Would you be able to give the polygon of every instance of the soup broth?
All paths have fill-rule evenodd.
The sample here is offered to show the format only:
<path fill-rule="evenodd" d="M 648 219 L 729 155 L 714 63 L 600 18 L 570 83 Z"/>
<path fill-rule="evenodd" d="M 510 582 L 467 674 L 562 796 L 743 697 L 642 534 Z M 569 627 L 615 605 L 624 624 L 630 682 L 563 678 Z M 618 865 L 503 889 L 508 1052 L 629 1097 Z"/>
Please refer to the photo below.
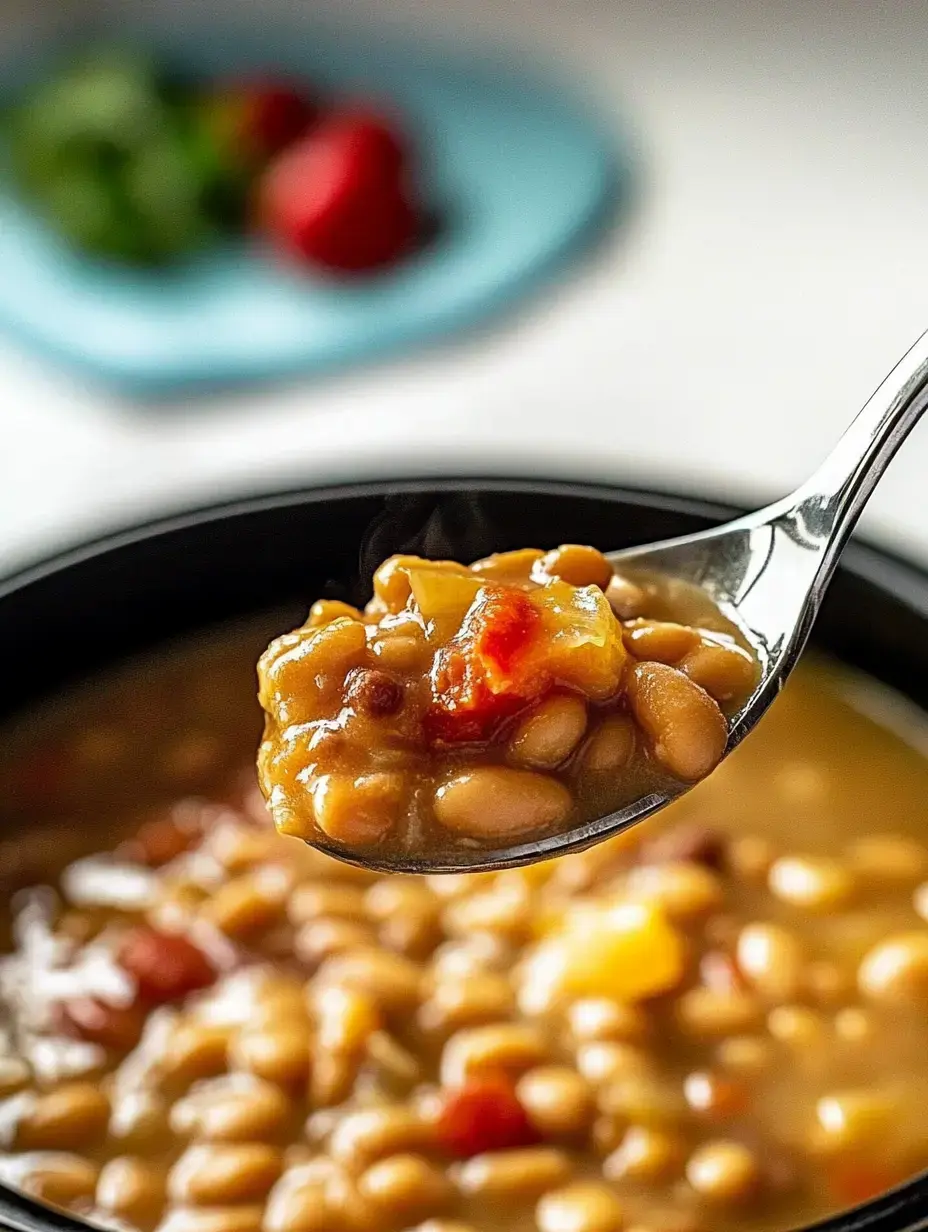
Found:
<path fill-rule="evenodd" d="M 467 877 L 385 877 L 362 873 L 275 832 L 254 779 L 254 752 L 262 730 L 252 665 L 280 621 L 271 619 L 154 654 L 16 720 L 0 741 L 0 879 L 9 910 L 0 959 L 0 1179 L 101 1225 L 151 1232 L 530 1232 L 775 1232 L 851 1206 L 928 1165 L 928 837 L 928 761 L 916 746 L 873 717 L 892 710 L 891 698 L 826 662 L 806 662 L 755 733 L 706 780 L 651 822 L 589 852 L 521 870 Z"/>

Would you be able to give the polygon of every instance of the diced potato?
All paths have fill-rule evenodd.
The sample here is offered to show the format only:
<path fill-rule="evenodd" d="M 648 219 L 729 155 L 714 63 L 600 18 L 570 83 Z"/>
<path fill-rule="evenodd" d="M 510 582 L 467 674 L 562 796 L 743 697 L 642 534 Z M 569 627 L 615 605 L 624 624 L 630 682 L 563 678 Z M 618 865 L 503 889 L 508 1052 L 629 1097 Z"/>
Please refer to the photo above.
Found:
<path fill-rule="evenodd" d="M 411 592 L 411 572 L 442 573 L 467 577 L 470 573 L 466 567 L 454 561 L 442 560 L 433 560 L 407 555 L 396 555 L 390 557 L 381 564 L 374 574 L 373 579 L 374 598 L 389 612 L 397 613 L 404 607 Z"/>
<path fill-rule="evenodd" d="M 485 584 L 481 579 L 471 576 L 460 576 L 453 573 L 422 569 L 409 569 L 408 573 L 412 594 L 425 623 L 435 623 L 442 635 L 449 636 L 457 630 L 478 592 Z"/>
<path fill-rule="evenodd" d="M 526 963 L 523 987 L 532 990 L 528 1000 L 538 1008 L 562 999 L 597 996 L 630 1003 L 670 990 L 678 984 L 684 972 L 685 956 L 684 941 L 655 904 L 628 902 L 588 905 L 568 913 L 559 928 L 549 934 L 537 947 Z"/>
<path fill-rule="evenodd" d="M 531 595 L 541 610 L 544 633 L 540 665 L 556 681 L 576 688 L 595 701 L 605 701 L 619 690 L 626 656 L 621 627 L 602 591 L 596 586 L 577 588 L 562 582 L 553 582 Z"/>

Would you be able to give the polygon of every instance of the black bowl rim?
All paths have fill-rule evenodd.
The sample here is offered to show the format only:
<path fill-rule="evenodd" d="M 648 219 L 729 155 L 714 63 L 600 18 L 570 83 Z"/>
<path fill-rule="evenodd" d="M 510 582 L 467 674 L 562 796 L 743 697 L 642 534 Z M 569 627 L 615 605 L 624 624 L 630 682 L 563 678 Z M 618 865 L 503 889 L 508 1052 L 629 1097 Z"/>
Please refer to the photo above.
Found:
<path fill-rule="evenodd" d="M 649 507 L 659 511 L 674 512 L 720 522 L 748 512 L 744 505 L 711 498 L 699 493 L 599 481 L 567 480 L 561 478 L 489 475 L 477 473 L 464 475 L 361 479 L 278 489 L 228 497 L 190 506 L 173 513 L 160 514 L 92 535 L 44 556 L 13 565 L 9 572 L 0 573 L 0 601 L 46 577 L 80 565 L 84 561 L 168 534 L 253 513 L 356 496 L 384 496 L 388 494 L 465 491 L 476 487 L 488 491 L 586 497 Z M 928 619 L 928 566 L 855 535 L 843 552 L 840 568 L 856 575 L 901 600 L 916 613 Z"/>
<path fill-rule="evenodd" d="M 263 511 L 354 497 L 476 489 L 490 491 L 583 497 L 684 514 L 720 522 L 745 512 L 743 507 L 705 497 L 631 485 L 531 476 L 473 475 L 367 479 L 300 487 L 227 498 L 164 516 L 159 516 L 107 532 L 18 568 L 0 579 L 0 603 L 43 578 L 81 566 L 83 562 L 166 535 Z M 922 1226 L 928 1218 L 928 1168 L 873 1199 L 809 1225 L 783 1232 L 904 1232 Z M 839 567 L 898 599 L 928 623 L 928 569 L 903 556 L 855 538 L 846 547 Z M 49 1207 L 0 1182 L 0 1226 L 24 1232 L 80 1232 L 99 1227 Z"/>

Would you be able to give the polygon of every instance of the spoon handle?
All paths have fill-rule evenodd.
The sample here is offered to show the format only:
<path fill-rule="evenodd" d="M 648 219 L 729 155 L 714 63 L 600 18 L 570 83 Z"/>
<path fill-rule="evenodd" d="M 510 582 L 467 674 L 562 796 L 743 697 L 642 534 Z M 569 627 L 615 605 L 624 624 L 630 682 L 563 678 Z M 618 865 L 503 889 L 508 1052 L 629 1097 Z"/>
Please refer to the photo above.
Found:
<path fill-rule="evenodd" d="M 782 511 L 804 527 L 806 533 L 820 540 L 822 549 L 816 572 L 821 584 L 827 582 L 836 561 L 874 488 L 902 443 L 928 407 L 928 334 L 927 330 L 888 374 L 857 415 L 823 463 L 803 485 L 782 502 Z"/>

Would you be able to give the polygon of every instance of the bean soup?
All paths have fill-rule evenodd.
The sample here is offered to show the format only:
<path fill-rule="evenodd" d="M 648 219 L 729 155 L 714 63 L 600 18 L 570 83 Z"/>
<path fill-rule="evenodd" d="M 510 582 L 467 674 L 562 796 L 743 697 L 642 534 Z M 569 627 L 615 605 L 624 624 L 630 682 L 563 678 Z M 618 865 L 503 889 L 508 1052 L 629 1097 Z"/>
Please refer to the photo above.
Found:
<path fill-rule="evenodd" d="M 437 864 L 465 848 L 495 848 L 556 833 L 611 812 L 659 788 L 674 794 L 708 774 L 723 756 L 728 736 L 726 712 L 750 695 L 758 668 L 731 626 L 703 595 L 668 579 L 640 584 L 618 575 L 601 552 L 588 546 L 564 545 L 550 552 L 528 549 L 497 554 L 471 565 L 394 555 L 374 573 L 374 597 L 363 612 L 342 602 L 318 601 L 303 627 L 272 642 L 258 666 L 267 725 L 259 757 L 260 779 L 280 832 L 357 851 L 397 852 Z M 697 605 L 700 625 L 689 622 Z"/>
<path fill-rule="evenodd" d="M 276 621 L 179 647 L 118 671 L 8 726 L 0 743 L 0 887 L 10 907 L 0 958 L 0 1180 L 104 1227 L 165 1232 L 769 1232 L 802 1224 L 872 1196 L 928 1165 L 928 845 L 925 834 L 928 767 L 923 755 L 866 712 L 895 715 L 891 698 L 823 663 L 803 666 L 760 727 L 715 773 L 650 823 L 585 853 L 521 870 L 465 877 L 385 877 L 363 872 L 275 832 L 254 778 L 253 757 L 260 730 L 252 666 Z"/>

